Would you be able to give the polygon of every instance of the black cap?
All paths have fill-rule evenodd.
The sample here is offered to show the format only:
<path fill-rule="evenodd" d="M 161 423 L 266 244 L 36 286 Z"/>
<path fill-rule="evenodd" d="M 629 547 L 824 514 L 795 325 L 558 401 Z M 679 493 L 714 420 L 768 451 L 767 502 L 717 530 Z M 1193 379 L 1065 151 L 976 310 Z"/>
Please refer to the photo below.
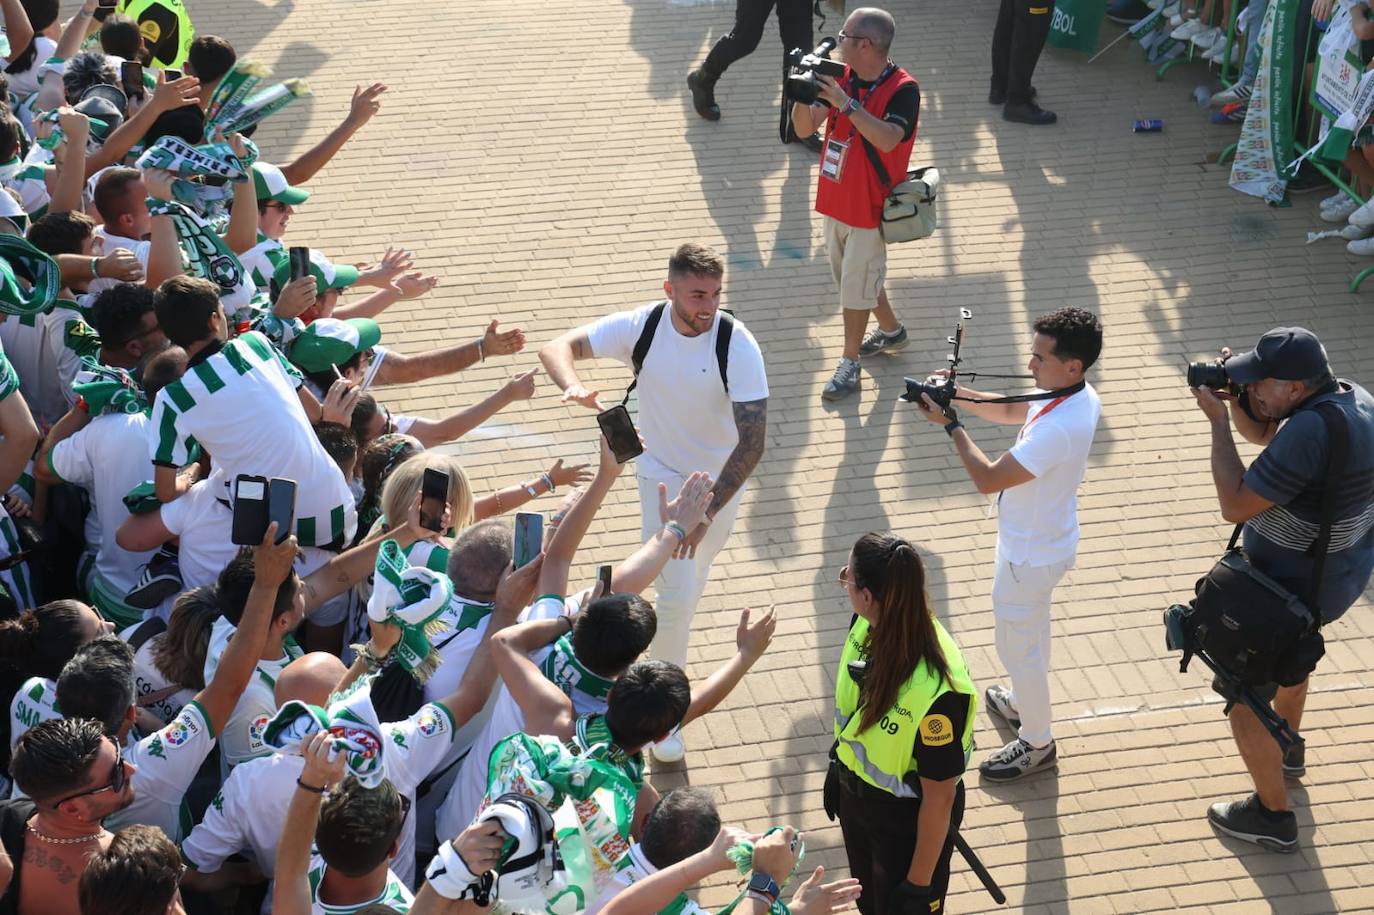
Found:
<path fill-rule="evenodd" d="M 1231 358 L 1224 363 L 1228 377 L 1237 384 L 1250 384 L 1266 378 L 1289 381 L 1301 381 L 1309 379 L 1330 371 L 1326 351 L 1316 336 L 1303 327 L 1280 327 L 1265 333 L 1259 340 L 1254 350 Z"/>

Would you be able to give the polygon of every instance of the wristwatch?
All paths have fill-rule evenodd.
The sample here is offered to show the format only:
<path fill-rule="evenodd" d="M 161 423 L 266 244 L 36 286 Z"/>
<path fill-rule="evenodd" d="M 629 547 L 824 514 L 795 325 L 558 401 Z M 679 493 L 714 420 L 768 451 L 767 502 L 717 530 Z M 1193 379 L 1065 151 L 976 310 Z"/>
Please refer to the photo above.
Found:
<path fill-rule="evenodd" d="M 780 889 L 776 881 L 767 874 L 756 871 L 752 874 L 746 891 L 766 896 L 772 902 L 780 896 Z"/>
<path fill-rule="evenodd" d="M 841 110 L 843 114 L 847 116 L 851 114 L 860 107 L 859 100 L 851 96 Z"/>

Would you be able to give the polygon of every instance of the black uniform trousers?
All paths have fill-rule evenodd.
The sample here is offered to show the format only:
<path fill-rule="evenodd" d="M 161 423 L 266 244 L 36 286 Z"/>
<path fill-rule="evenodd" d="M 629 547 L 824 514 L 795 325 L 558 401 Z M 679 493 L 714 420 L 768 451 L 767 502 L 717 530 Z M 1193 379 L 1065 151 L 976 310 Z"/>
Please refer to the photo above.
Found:
<path fill-rule="evenodd" d="M 761 39 L 768 16 L 775 6 L 783 48 L 784 58 L 794 47 L 809 51 L 813 49 L 812 8 L 810 0 L 737 0 L 734 28 L 714 45 L 702 68 L 706 74 L 718 77 L 734 62 L 753 53 Z"/>
<path fill-rule="evenodd" d="M 992 90 L 1005 92 L 1008 105 L 1030 102 L 1031 78 L 1050 30 L 1054 5 L 1053 0 L 1001 0 L 992 42 Z"/>
<path fill-rule="evenodd" d="M 864 783 L 841 766 L 838 814 L 851 875 L 859 880 L 863 891 L 856 905 L 863 915 L 907 915 L 890 906 L 890 893 L 907 878 L 917 841 L 917 821 L 921 801 L 915 798 L 899 798 Z M 951 813 L 950 829 L 931 880 L 931 900 L 943 900 L 948 888 L 951 857 L 954 849 L 953 836 L 962 822 L 965 800 L 965 787 L 960 779 Z"/>

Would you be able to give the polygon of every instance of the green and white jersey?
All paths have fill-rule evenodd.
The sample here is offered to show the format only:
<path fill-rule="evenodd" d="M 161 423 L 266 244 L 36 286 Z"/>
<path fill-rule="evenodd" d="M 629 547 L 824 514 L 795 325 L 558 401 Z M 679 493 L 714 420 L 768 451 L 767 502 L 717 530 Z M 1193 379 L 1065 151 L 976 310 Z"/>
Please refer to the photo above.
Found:
<path fill-rule="evenodd" d="M 580 754 L 595 759 L 603 760 L 619 768 L 631 781 L 636 789 L 642 788 L 644 781 L 645 760 L 642 752 L 628 753 L 614 742 L 604 715 L 594 714 L 579 716 L 574 723 L 574 737 L 568 744 Z"/>
<path fill-rule="evenodd" d="M 0 573 L 0 581 L 20 608 L 28 608 L 34 605 L 32 586 L 26 563 L 20 563 Z M 0 560 L 17 554 L 21 551 L 18 531 L 13 521 L 4 508 L 0 505 Z M 6 356 L 3 345 L 0 343 L 0 402 L 17 393 L 20 386 L 19 378 Z"/>
<path fill-rule="evenodd" d="M 544 676 L 559 687 L 564 693 L 574 699 L 575 710 L 579 713 L 605 713 L 607 706 L 606 699 L 614 682 L 591 672 L 576 658 L 571 640 L 571 634 L 560 637 L 550 648 L 541 651 L 544 656 L 536 660 Z"/>
<path fill-rule="evenodd" d="M 51 151 L 35 142 L 24 159 L 22 166 L 16 175 L 4 183 L 5 187 L 18 193 L 20 205 L 32 221 L 46 214 L 51 198 L 51 194 L 47 183 L 48 167 L 53 164 L 54 159 Z"/>
<path fill-rule="evenodd" d="M 639 844 L 635 843 L 621 860 L 609 883 L 598 898 L 593 901 L 584 911 L 583 915 L 598 915 L 611 900 L 622 891 L 637 882 L 657 873 L 658 869 L 645 858 Z M 712 915 L 709 911 L 699 906 L 684 894 L 680 894 L 670 905 L 660 910 L 658 915 Z"/>
<path fill-rule="evenodd" d="M 98 358 L 101 343 L 96 332 L 85 320 L 74 302 L 61 301 L 44 313 L 10 317 L 0 324 L 0 339 L 19 378 L 21 391 L 39 426 L 55 424 L 75 403 L 75 395 L 71 388 L 84 356 Z"/>
<path fill-rule="evenodd" d="M 275 683 L 283 668 L 304 653 L 291 637 L 284 641 L 282 656 L 274 660 L 259 660 L 252 678 L 242 694 L 228 720 L 221 728 L 221 772 L 226 778 L 230 769 L 248 760 L 270 755 L 274 750 L 263 741 L 266 726 L 276 712 Z M 222 616 L 213 623 L 203 671 L 204 682 L 211 682 L 236 627 Z"/>
<path fill-rule="evenodd" d="M 397 912 L 408 913 L 415 897 L 394 873 L 388 869 L 386 885 L 381 895 L 365 902 L 346 905 L 334 905 L 323 902 L 319 897 L 320 889 L 327 867 L 323 859 L 317 854 L 313 854 L 308 875 L 312 908 L 312 915 L 353 915 L 375 905 L 386 906 Z"/>
<path fill-rule="evenodd" d="M 196 442 L 213 456 L 212 482 L 227 483 L 241 474 L 281 477 L 297 481 L 295 533 L 301 545 L 323 547 L 352 537 L 356 527 L 356 513 L 352 494 L 340 470 L 320 444 L 297 396 L 302 376 L 262 334 L 250 331 L 225 343 L 209 357 L 194 360 L 182 378 L 160 390 L 154 403 L 148 450 L 154 465 L 181 467 L 191 461 L 191 445 Z"/>
<path fill-rule="evenodd" d="M 130 825 L 147 825 L 159 827 L 172 841 L 180 841 L 192 827 L 190 812 L 183 806 L 186 793 L 215 744 L 213 725 L 200 703 L 193 698 L 167 726 L 139 740 L 133 748 L 125 751 L 125 759 L 136 767 L 132 780 L 135 796 L 132 804 L 106 818 L 107 827 L 114 831 Z"/>
<path fill-rule="evenodd" d="M 10 704 L 10 749 L 13 750 L 24 733 L 31 728 L 45 721 L 62 719 L 63 715 L 57 707 L 55 681 L 41 677 L 32 677 L 25 681 L 13 697 Z"/>
<path fill-rule="evenodd" d="M 259 290 L 268 290 L 277 268 L 289 259 L 288 250 L 279 240 L 271 239 L 258 231 L 255 246 L 239 256 L 246 274 L 251 277 Z"/>

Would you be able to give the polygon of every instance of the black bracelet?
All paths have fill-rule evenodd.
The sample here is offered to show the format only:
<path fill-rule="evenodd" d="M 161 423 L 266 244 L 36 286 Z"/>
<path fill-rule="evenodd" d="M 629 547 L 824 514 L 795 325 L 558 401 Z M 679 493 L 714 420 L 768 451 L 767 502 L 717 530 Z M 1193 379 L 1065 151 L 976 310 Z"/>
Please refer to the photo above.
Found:
<path fill-rule="evenodd" d="M 327 790 L 325 786 L 316 787 L 308 785 L 302 782 L 298 776 L 296 783 L 298 787 L 309 792 L 323 795 L 322 794 Z"/>
<path fill-rule="evenodd" d="M 947 424 L 943 427 L 944 431 L 952 438 L 953 432 L 957 429 L 963 428 L 963 424 L 958 420 L 956 419 Z"/>

